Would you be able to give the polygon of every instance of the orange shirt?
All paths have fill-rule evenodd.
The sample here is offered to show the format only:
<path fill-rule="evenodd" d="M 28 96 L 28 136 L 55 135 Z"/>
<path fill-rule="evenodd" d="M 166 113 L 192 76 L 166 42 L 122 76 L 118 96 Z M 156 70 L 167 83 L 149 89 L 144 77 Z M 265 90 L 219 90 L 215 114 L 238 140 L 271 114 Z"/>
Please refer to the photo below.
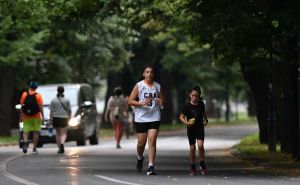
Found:
<path fill-rule="evenodd" d="M 33 115 L 30 115 L 22 114 L 22 118 L 25 119 L 36 118 L 41 119 L 41 114 L 40 112 Z M 42 106 L 43 104 L 43 100 L 41 95 L 37 93 L 35 96 L 36 96 L 37 104 Z M 27 95 L 27 92 L 24 92 L 21 97 L 20 102 L 22 104 L 24 104 L 25 99 Z M 29 92 L 30 95 L 34 94 L 35 92 L 36 94 L 35 90 L 30 89 Z"/>

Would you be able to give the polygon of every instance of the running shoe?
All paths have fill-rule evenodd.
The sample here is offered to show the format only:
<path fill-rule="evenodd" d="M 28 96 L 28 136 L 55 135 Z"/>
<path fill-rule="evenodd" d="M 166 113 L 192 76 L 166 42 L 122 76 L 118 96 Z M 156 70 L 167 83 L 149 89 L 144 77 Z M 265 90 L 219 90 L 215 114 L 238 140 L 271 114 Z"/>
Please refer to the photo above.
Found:
<path fill-rule="evenodd" d="M 202 168 L 203 167 L 200 167 L 200 171 L 203 176 L 204 176 L 208 175 L 208 171 L 206 167 Z"/>
<path fill-rule="evenodd" d="M 60 144 L 60 152 L 63 154 L 65 152 L 64 147 L 64 145 L 62 144 Z"/>
<path fill-rule="evenodd" d="M 144 158 L 143 156 L 140 160 L 138 158 L 136 168 L 138 172 L 141 172 L 143 168 L 143 164 Z"/>
<path fill-rule="evenodd" d="M 59 154 L 63 154 L 64 152 L 64 145 L 62 144 L 60 144 L 59 148 L 57 153 Z"/>
<path fill-rule="evenodd" d="M 25 153 L 26 155 L 27 151 L 27 145 L 28 144 L 24 143 L 22 149 L 24 154 Z"/>
<path fill-rule="evenodd" d="M 195 169 L 191 169 L 189 175 L 191 176 L 195 176 L 196 174 L 196 170 Z"/>
<path fill-rule="evenodd" d="M 117 149 L 121 149 L 121 148 L 120 144 L 117 144 L 116 147 Z"/>
<path fill-rule="evenodd" d="M 154 166 L 149 166 L 148 170 L 147 171 L 147 175 L 156 175 L 154 168 Z"/>
<path fill-rule="evenodd" d="M 33 148 L 32 154 L 33 153 L 34 154 L 38 154 L 38 152 L 36 148 Z"/>

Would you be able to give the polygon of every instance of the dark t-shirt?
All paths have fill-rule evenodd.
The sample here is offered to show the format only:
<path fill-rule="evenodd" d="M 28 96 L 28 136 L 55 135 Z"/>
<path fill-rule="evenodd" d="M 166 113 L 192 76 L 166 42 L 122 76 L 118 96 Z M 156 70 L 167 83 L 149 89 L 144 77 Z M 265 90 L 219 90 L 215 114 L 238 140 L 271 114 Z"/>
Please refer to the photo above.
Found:
<path fill-rule="evenodd" d="M 185 105 L 181 113 L 186 116 L 187 120 L 192 119 L 190 118 L 195 118 L 195 122 L 192 127 L 203 127 L 203 114 L 205 111 L 205 106 L 203 101 L 198 101 L 200 102 L 196 105 L 191 104 L 190 102 L 186 104 Z"/>

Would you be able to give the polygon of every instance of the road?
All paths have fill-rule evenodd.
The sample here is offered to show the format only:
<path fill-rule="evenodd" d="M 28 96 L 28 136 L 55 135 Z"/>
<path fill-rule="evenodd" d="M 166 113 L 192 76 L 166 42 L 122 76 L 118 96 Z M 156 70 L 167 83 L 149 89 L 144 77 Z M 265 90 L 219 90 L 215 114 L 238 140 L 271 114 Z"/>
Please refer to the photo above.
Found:
<path fill-rule="evenodd" d="M 257 126 L 249 125 L 245 126 L 208 127 L 206 130 L 206 138 L 205 143 L 207 164 L 209 171 L 209 175 L 205 177 L 200 175 L 192 176 L 188 175 L 189 164 L 188 159 L 188 142 L 184 131 L 169 132 L 160 134 L 158 139 L 156 168 L 158 176 L 146 176 L 146 168 L 140 173 L 136 172 L 135 166 L 136 162 L 135 146 L 136 142 L 135 138 L 122 140 L 122 149 L 115 149 L 115 145 L 113 140 L 109 139 L 102 140 L 98 146 L 92 146 L 76 147 L 74 143 L 68 143 L 66 147 L 66 153 L 63 155 L 56 154 L 57 150 L 55 145 L 51 144 L 39 149 L 39 155 L 32 154 L 30 149 L 28 154 L 22 154 L 20 149 L 16 146 L 0 147 L 0 185 L 18 185 L 22 184 L 29 185 L 123 185 L 208 185 L 256 185 L 283 185 L 300 185 L 300 179 L 292 177 L 263 174 L 242 165 L 239 160 L 228 155 L 228 149 L 239 142 L 240 138 L 257 131 Z M 146 167 L 147 160 L 143 163 Z"/>

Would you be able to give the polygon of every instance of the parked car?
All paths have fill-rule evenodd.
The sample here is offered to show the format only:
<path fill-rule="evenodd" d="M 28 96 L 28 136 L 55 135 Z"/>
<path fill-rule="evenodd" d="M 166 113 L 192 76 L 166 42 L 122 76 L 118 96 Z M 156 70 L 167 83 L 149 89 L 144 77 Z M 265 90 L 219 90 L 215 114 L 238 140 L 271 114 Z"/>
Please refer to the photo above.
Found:
<path fill-rule="evenodd" d="M 64 94 L 70 101 L 72 112 L 71 118 L 68 124 L 67 131 L 67 141 L 76 141 L 78 146 L 82 146 L 86 144 L 87 138 L 92 146 L 98 144 L 98 133 L 97 112 L 95 100 L 95 96 L 93 90 L 91 86 L 87 84 L 52 84 L 50 85 L 40 85 L 36 91 L 42 95 L 44 104 L 44 112 L 45 120 L 41 127 L 40 135 L 38 143 L 38 147 L 42 147 L 46 143 L 55 143 L 55 137 L 56 133 L 54 129 L 49 128 L 50 109 L 49 108 L 51 100 L 57 95 L 57 86 L 61 85 L 64 86 L 65 91 Z M 19 146 L 22 147 L 24 143 L 23 138 L 23 122 L 19 122 L 19 127 L 20 132 L 19 139 Z M 33 141 L 32 140 L 32 133 L 29 137 L 29 142 Z"/>

